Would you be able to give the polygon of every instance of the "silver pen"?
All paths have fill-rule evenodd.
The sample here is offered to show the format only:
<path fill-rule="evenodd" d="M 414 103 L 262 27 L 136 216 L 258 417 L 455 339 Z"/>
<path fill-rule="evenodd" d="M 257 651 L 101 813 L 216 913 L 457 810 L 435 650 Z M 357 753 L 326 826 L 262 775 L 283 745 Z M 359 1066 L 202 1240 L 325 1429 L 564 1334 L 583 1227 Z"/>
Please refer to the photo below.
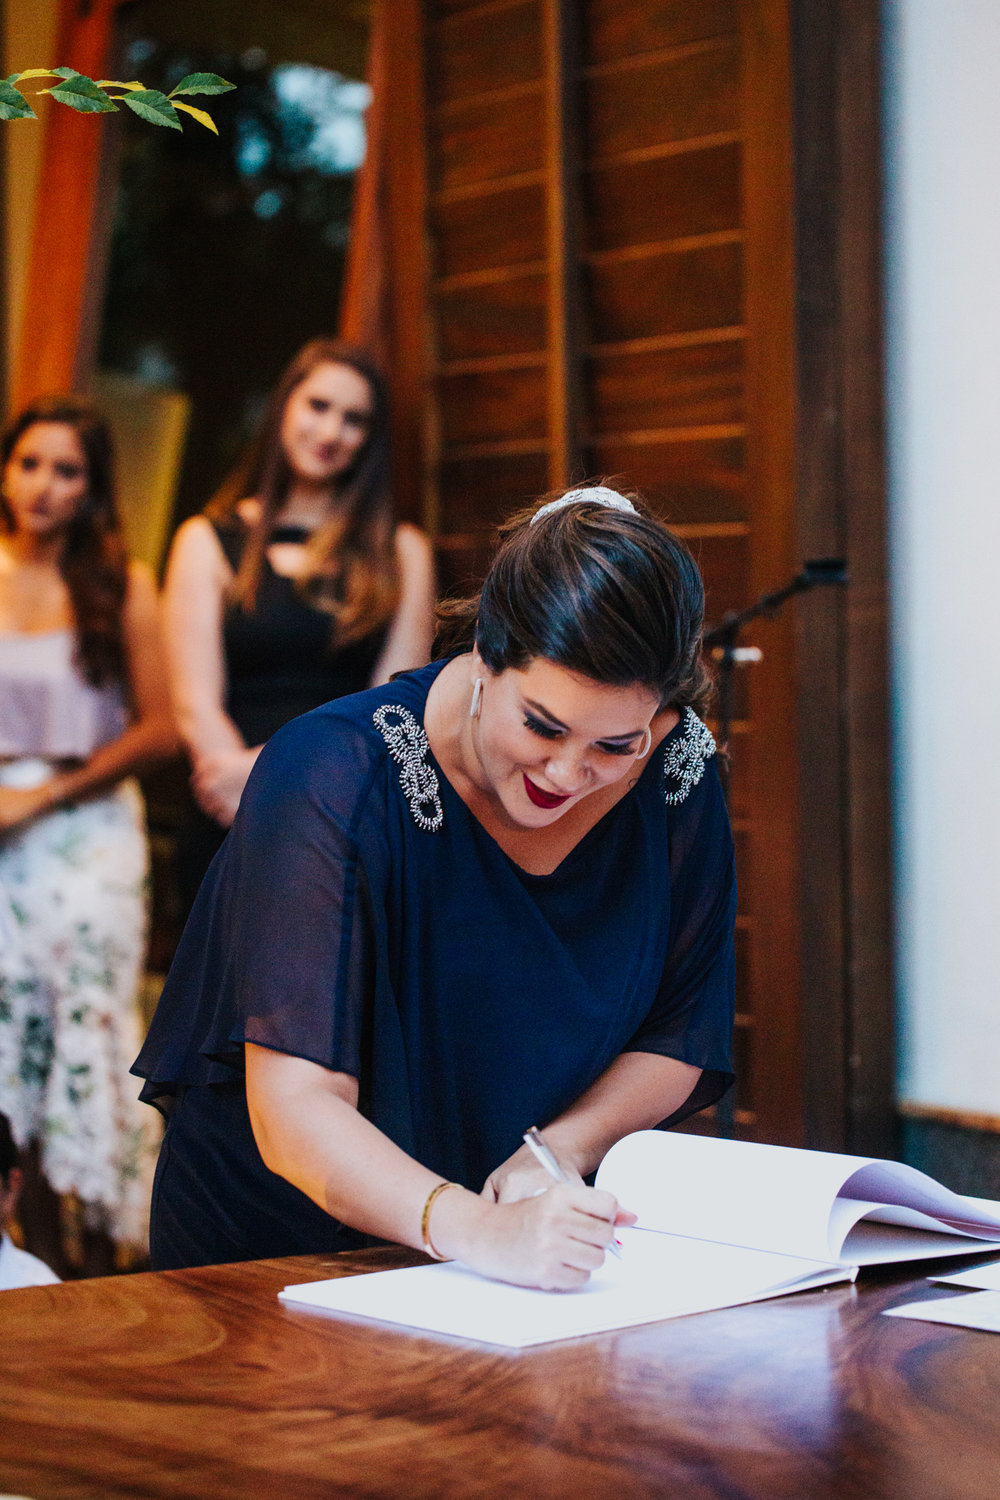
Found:
<path fill-rule="evenodd" d="M 574 1180 L 569 1177 L 540 1131 L 537 1127 L 532 1126 L 523 1134 L 523 1140 L 539 1163 L 554 1181 L 561 1183 L 568 1183 Z M 620 1241 L 614 1238 L 607 1249 L 620 1260 L 621 1254 Z"/>

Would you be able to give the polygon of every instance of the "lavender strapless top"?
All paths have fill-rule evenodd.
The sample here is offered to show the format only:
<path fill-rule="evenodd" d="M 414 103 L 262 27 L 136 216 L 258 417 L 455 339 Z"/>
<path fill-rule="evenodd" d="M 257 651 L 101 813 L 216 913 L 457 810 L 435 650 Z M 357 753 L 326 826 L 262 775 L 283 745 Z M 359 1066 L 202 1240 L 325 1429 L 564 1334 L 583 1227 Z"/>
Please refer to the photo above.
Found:
<path fill-rule="evenodd" d="M 76 641 L 74 631 L 67 629 L 34 634 L 0 631 L 0 757 L 36 756 L 86 759 L 100 746 L 118 737 L 127 725 L 129 716 L 122 684 L 110 683 L 95 688 L 82 676 L 74 660 Z"/>

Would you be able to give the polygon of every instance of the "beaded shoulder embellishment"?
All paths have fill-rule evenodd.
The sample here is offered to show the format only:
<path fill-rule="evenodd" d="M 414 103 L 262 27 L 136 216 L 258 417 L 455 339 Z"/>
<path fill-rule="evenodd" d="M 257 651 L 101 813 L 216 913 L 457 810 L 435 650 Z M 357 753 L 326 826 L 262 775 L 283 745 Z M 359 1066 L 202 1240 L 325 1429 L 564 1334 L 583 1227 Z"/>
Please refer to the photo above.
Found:
<path fill-rule="evenodd" d="M 390 755 L 399 768 L 399 781 L 415 822 L 424 831 L 435 832 L 443 825 L 444 815 L 437 775 L 427 763 L 429 744 L 424 730 L 409 710 L 399 704 L 384 704 L 373 713 L 373 722 L 383 737 Z"/>
<path fill-rule="evenodd" d="M 668 747 L 664 757 L 663 786 L 665 801 L 672 806 L 682 803 L 702 778 L 706 762 L 717 750 L 712 733 L 689 705 L 684 711 L 682 735 Z"/>

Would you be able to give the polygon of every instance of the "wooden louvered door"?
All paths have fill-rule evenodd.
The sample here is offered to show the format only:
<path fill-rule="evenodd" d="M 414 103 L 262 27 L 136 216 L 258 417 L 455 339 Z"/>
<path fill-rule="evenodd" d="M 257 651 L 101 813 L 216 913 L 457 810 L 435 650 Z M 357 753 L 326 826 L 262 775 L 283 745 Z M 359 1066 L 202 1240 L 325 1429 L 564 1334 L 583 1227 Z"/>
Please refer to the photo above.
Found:
<path fill-rule="evenodd" d="M 426 294 L 419 311 L 427 411 L 420 484 L 447 588 L 462 587 L 481 574 L 492 525 L 517 504 L 585 476 L 611 476 L 640 489 L 693 548 L 705 573 L 710 622 L 793 573 L 794 366 L 787 7 L 772 0 L 407 0 L 408 23 L 424 62 L 413 119 L 424 120 Z M 765 658 L 740 678 L 732 746 L 732 808 L 740 868 L 737 1133 L 795 1142 L 801 1134 L 794 668 L 790 624 L 777 620 L 754 632 Z"/>

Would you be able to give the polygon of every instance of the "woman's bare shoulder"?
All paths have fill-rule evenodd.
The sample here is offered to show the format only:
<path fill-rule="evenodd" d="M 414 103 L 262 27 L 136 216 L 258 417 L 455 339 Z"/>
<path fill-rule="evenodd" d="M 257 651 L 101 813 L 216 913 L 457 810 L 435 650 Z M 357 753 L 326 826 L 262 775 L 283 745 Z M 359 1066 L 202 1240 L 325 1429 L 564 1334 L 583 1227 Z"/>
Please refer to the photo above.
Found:
<path fill-rule="evenodd" d="M 231 570 L 215 529 L 206 516 L 199 514 L 189 518 L 182 523 L 175 534 L 171 547 L 168 565 L 168 579 L 178 571 L 228 580 Z"/>
<path fill-rule="evenodd" d="M 401 569 L 426 570 L 431 566 L 433 558 L 433 549 L 430 539 L 422 529 L 409 522 L 401 522 L 395 529 L 395 545 L 397 561 Z"/>

